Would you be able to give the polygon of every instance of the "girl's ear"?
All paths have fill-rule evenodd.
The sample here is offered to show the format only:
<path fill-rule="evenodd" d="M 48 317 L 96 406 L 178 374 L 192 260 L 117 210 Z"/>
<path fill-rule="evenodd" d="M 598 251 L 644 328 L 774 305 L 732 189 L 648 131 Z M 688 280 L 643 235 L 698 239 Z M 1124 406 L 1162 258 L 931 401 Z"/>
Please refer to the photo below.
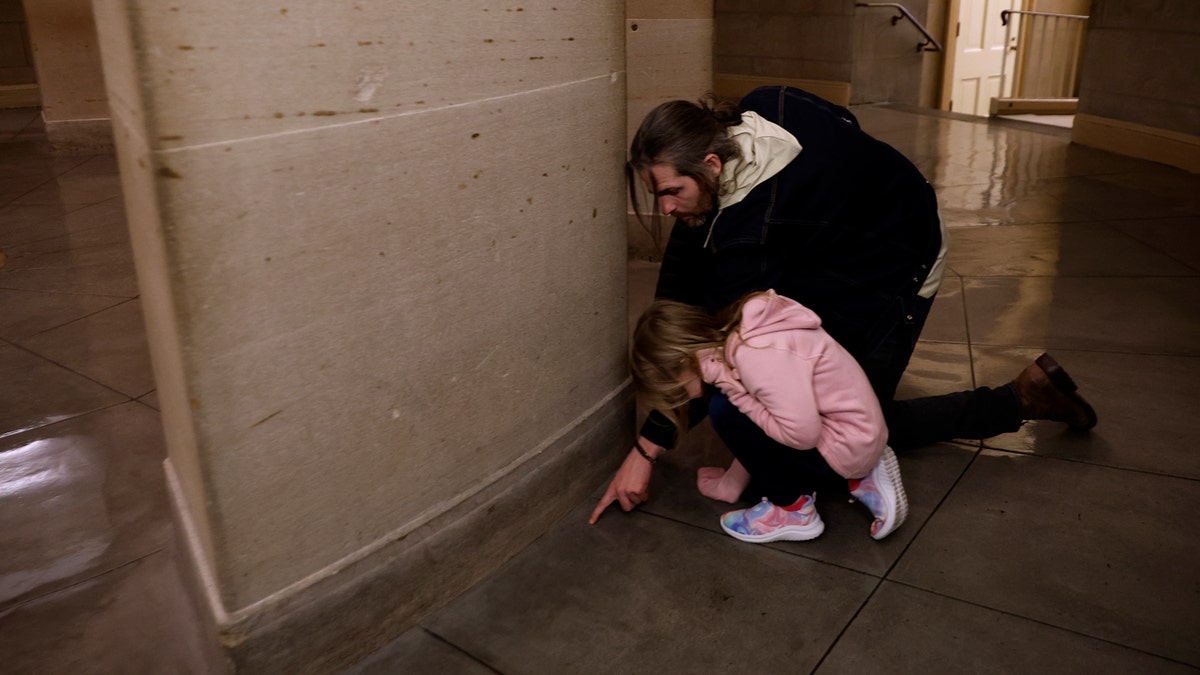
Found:
<path fill-rule="evenodd" d="M 721 160 L 715 153 L 708 153 L 703 159 L 703 163 L 708 167 L 714 178 L 719 178 L 723 165 Z"/>

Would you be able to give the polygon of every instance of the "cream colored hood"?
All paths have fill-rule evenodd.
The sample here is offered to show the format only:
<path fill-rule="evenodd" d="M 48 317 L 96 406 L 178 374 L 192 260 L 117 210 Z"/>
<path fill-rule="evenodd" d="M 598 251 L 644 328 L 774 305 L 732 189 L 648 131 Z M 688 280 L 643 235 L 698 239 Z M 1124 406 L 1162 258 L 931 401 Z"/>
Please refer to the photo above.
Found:
<path fill-rule="evenodd" d="M 742 156 L 725 163 L 721 170 L 718 204 L 721 209 L 740 203 L 753 188 L 777 174 L 801 152 L 801 146 L 795 137 L 785 129 L 762 118 L 754 112 L 743 112 L 741 123 L 729 128 L 728 133 L 741 149 Z"/>

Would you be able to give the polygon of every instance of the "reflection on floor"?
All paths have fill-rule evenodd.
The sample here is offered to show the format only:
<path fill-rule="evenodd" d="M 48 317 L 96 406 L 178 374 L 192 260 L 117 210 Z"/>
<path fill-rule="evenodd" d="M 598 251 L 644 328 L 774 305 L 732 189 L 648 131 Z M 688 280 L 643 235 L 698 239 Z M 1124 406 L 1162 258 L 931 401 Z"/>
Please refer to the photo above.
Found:
<path fill-rule="evenodd" d="M 1014 115 L 1005 115 L 1002 119 L 1008 119 L 1065 128 L 1073 128 L 1074 115 L 1034 114 L 1016 114 Z"/>
<path fill-rule="evenodd" d="M 869 539 L 867 512 L 847 503 L 821 503 L 826 533 L 816 541 L 753 546 L 726 537 L 716 524 L 722 505 L 703 499 L 693 487 L 695 468 L 728 460 L 727 452 L 704 425 L 658 466 L 652 501 L 632 514 L 610 513 L 589 528 L 587 502 L 502 570 L 358 665 L 354 672 L 810 672 L 815 670 L 1191 672 L 1200 665 L 1200 455 L 1200 420 L 1193 411 L 1200 390 L 1200 176 L 1069 144 L 1061 130 L 967 121 L 881 105 L 855 109 L 865 128 L 910 156 L 936 186 L 951 234 L 950 270 L 901 391 L 912 396 L 1005 381 L 1042 350 L 1050 349 L 1083 385 L 1102 422 L 1089 436 L 1042 423 L 981 443 L 945 443 L 900 457 L 911 505 L 909 521 L 884 543 Z M 203 660 L 197 625 L 174 564 L 161 468 L 164 450 L 113 158 L 49 156 L 36 111 L 0 111 L 0 569 L 0 663 L 13 672 L 196 672 Z M 629 268 L 634 315 L 651 295 L 656 267 L 636 261 Z"/>

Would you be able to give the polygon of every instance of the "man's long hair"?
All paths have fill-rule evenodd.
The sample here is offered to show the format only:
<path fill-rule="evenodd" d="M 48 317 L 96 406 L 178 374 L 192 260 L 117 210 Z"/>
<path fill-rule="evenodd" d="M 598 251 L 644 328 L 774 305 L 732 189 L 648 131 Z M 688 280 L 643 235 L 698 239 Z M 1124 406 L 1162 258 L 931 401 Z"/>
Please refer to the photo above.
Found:
<path fill-rule="evenodd" d="M 741 156 L 740 147 L 728 135 L 727 128 L 741 123 L 741 110 L 735 102 L 719 99 L 710 92 L 706 97 L 696 102 L 681 100 L 668 101 L 656 107 L 647 114 L 631 142 L 630 158 L 626 165 L 626 174 L 631 203 L 640 223 L 650 231 L 642 217 L 643 210 L 638 199 L 638 183 L 641 174 L 657 164 L 669 164 L 680 175 L 696 180 L 701 190 L 716 198 L 720 192 L 718 182 L 703 160 L 709 154 L 715 154 L 724 163 Z M 656 199 L 651 198 L 655 243 L 660 240 L 661 228 Z"/>

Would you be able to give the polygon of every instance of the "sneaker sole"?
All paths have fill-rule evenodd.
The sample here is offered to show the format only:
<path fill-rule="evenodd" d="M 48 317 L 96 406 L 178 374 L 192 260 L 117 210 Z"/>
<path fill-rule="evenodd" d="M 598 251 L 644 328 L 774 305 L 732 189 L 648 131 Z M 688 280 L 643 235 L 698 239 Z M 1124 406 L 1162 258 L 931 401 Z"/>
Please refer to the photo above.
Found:
<path fill-rule="evenodd" d="M 731 536 L 739 540 L 750 543 L 765 543 L 782 540 L 791 541 L 804 541 L 814 539 L 824 532 L 824 524 L 822 520 L 817 520 L 807 526 L 786 526 L 769 533 L 758 535 L 744 534 L 731 530 L 721 523 L 722 529 Z"/>
<path fill-rule="evenodd" d="M 880 481 L 876 481 L 878 487 L 888 487 L 880 491 L 894 516 L 887 522 L 882 529 L 870 536 L 877 540 L 881 540 L 893 532 L 906 520 L 908 511 L 908 501 L 901 478 L 898 462 L 891 448 L 887 446 L 880 460 L 880 464 L 887 479 L 886 484 L 880 485 Z"/>

